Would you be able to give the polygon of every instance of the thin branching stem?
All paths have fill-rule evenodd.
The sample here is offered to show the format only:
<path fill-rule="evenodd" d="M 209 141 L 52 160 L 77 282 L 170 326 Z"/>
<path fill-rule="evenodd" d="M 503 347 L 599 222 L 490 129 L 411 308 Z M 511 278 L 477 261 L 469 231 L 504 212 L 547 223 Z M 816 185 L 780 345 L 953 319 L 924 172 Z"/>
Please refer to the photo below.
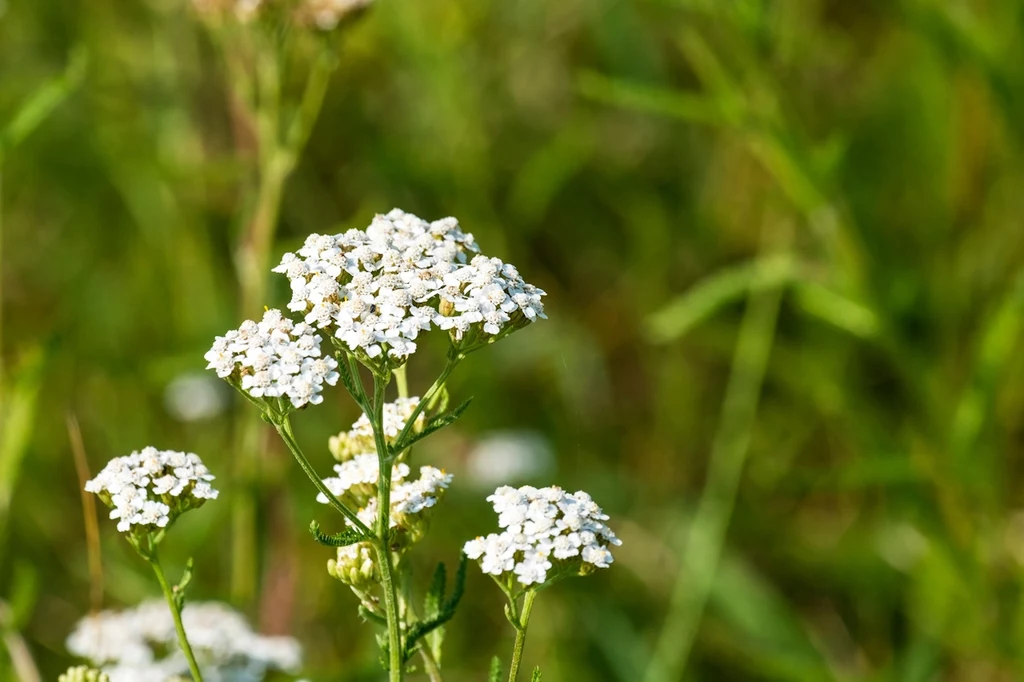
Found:
<path fill-rule="evenodd" d="M 342 503 L 327 487 L 308 461 L 297 442 L 294 435 L 289 417 L 286 415 L 273 419 L 274 425 L 280 435 L 300 466 L 319 491 L 324 494 L 330 504 L 350 521 L 357 530 L 368 537 L 373 535 L 371 531 L 359 518 L 357 513 Z"/>
<path fill-rule="evenodd" d="M 538 591 L 530 589 L 526 591 L 522 608 L 516 617 L 517 622 L 516 627 L 516 636 L 509 675 L 509 682 L 516 682 L 518 673 L 521 663 L 530 616 L 534 600 Z"/>

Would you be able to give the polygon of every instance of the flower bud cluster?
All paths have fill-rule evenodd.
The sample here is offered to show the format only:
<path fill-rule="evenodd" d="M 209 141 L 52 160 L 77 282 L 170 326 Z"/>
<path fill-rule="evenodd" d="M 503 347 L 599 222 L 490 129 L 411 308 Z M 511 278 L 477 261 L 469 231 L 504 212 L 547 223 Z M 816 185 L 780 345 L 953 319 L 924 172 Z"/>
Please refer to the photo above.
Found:
<path fill-rule="evenodd" d="M 380 576 L 377 566 L 375 553 L 370 543 L 362 542 L 338 548 L 336 558 L 328 561 L 327 571 L 331 576 L 361 592 L 365 592 L 380 583 Z"/>
<path fill-rule="evenodd" d="M 166 602 L 154 599 L 127 611 L 105 611 L 83 618 L 65 642 L 69 652 L 102 667 L 110 682 L 164 682 L 169 679 L 188 675 L 188 663 L 178 648 L 175 626 Z M 294 638 L 265 636 L 255 633 L 240 614 L 224 604 L 213 602 L 189 602 L 185 606 L 181 616 L 192 648 L 203 663 L 204 678 L 228 680 L 259 680 L 271 669 L 294 673 L 301 664 L 301 647 Z"/>
<path fill-rule="evenodd" d="M 85 484 L 85 490 L 98 495 L 103 502 L 112 508 L 109 518 L 118 519 L 117 529 L 121 532 L 145 534 L 166 527 L 185 511 L 202 506 L 207 499 L 216 499 L 218 492 L 209 484 L 214 478 L 196 454 L 174 451 L 163 451 L 147 446 L 141 451 L 112 459 L 98 475 Z"/>
<path fill-rule="evenodd" d="M 70 668 L 58 677 L 58 682 L 110 682 L 109 676 L 102 672 L 85 666 L 76 666 Z"/>
<path fill-rule="evenodd" d="M 608 545 L 621 545 L 620 541 L 605 523 L 608 518 L 586 492 L 568 493 L 558 487 L 537 488 L 525 486 L 518 489 L 503 485 L 488 498 L 499 517 L 499 527 L 504 529 L 503 533 L 479 537 L 466 543 L 463 550 L 470 559 L 479 560 L 483 571 L 510 585 L 513 579 L 526 586 L 539 585 L 566 576 L 587 574 L 595 569 L 608 567 L 614 561 Z"/>
<path fill-rule="evenodd" d="M 365 230 L 353 230 L 333 236 L 311 234 L 297 254 L 287 253 L 275 271 L 289 278 L 293 295 L 288 309 L 304 314 L 306 322 L 332 333 L 351 350 L 372 361 L 378 358 L 401 364 L 415 351 L 418 334 L 434 327 L 451 331 L 457 342 L 473 329 L 481 336 L 495 337 L 543 316 L 542 290 L 525 283 L 513 266 L 480 255 L 467 262 L 479 249 L 471 234 L 462 232 L 455 217 L 428 222 L 396 208 L 385 215 L 377 215 Z"/>
<path fill-rule="evenodd" d="M 278 310 L 267 310 L 259 324 L 248 319 L 237 329 L 216 338 L 212 348 L 204 356 L 208 363 L 207 369 L 215 370 L 218 376 L 227 380 L 255 399 L 287 398 L 296 410 L 308 404 L 319 404 L 323 399 L 321 393 L 324 384 L 335 385 L 339 379 L 336 360 L 329 355 L 323 355 L 320 347 L 323 338 L 306 323 L 295 324 Z"/>
<path fill-rule="evenodd" d="M 336 459 L 343 462 L 364 453 L 372 453 L 376 451 L 375 441 L 372 426 L 364 413 L 353 425 L 351 429 L 330 438 L 328 444 L 329 450 Z M 400 398 L 383 406 L 383 427 L 386 443 L 393 444 L 420 403 L 418 396 L 408 398 Z M 417 418 L 415 428 L 420 429 L 426 417 L 422 412 Z"/>

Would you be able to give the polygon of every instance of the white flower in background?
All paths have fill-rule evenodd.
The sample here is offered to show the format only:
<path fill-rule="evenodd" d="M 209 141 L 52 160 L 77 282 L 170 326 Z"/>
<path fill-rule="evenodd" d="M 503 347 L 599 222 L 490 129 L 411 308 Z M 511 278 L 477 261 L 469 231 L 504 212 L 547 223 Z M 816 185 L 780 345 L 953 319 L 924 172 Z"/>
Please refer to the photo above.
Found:
<path fill-rule="evenodd" d="M 321 392 L 324 384 L 334 385 L 338 382 L 337 362 L 329 355 L 322 355 L 320 346 L 323 339 L 306 323 L 295 324 L 278 310 L 268 310 L 260 322 L 246 320 L 238 329 L 216 338 L 212 348 L 204 356 L 208 363 L 207 368 L 215 371 L 219 377 L 229 380 L 250 396 L 259 399 L 287 398 L 295 408 L 322 402 Z"/>
<path fill-rule="evenodd" d="M 221 413 L 227 405 L 226 390 L 222 383 L 210 376 L 199 373 L 187 373 L 174 378 L 167 386 L 164 393 L 164 403 L 168 412 L 176 419 L 187 422 L 209 419 Z"/>
<path fill-rule="evenodd" d="M 362 454 L 377 452 L 371 423 L 363 413 L 349 430 L 329 439 L 329 449 L 336 459 L 343 461 Z M 393 402 L 385 404 L 383 408 L 383 428 L 386 441 L 391 445 L 405 427 L 408 420 L 421 402 L 417 396 L 408 398 L 400 398 Z M 422 427 L 425 417 L 422 413 L 416 418 L 416 428 Z"/>
<path fill-rule="evenodd" d="M 178 648 L 174 623 L 165 602 L 153 600 L 126 611 L 105 611 L 82 619 L 67 640 L 67 649 L 74 655 L 88 659 L 102 668 L 112 682 L 162 682 L 179 675 L 187 678 L 188 664 Z M 294 673 L 301 664 L 301 648 L 297 641 L 289 637 L 268 637 L 254 633 L 241 615 L 226 605 L 214 602 L 186 604 L 182 614 L 183 624 L 189 634 L 189 640 L 203 669 L 204 679 L 214 682 L 260 682 L 271 669 Z"/>
<path fill-rule="evenodd" d="M 85 484 L 85 490 L 98 495 L 102 501 L 112 508 L 109 518 L 118 519 L 117 529 L 121 532 L 141 531 L 150 532 L 166 527 L 181 513 L 201 506 L 209 499 L 216 499 L 218 492 L 209 484 L 214 478 L 196 454 L 176 451 L 161 451 L 151 446 L 140 451 L 113 459 L 92 479 Z"/>
<path fill-rule="evenodd" d="M 330 31 L 337 27 L 345 17 L 369 6 L 373 0 L 304 0 L 297 9 L 300 20 L 315 25 L 319 30 Z"/>
<path fill-rule="evenodd" d="M 292 299 L 287 308 L 305 315 L 305 322 L 329 331 L 349 348 L 371 359 L 386 356 L 400 363 L 415 351 L 418 334 L 433 327 L 449 330 L 458 341 L 474 328 L 484 335 L 497 336 L 511 327 L 522 326 L 543 315 L 542 290 L 525 283 L 513 266 L 482 256 L 468 257 L 480 251 L 471 234 L 462 232 L 455 217 L 428 222 L 396 208 L 385 215 L 377 215 L 365 230 L 353 230 L 333 236 L 311 234 L 297 253 L 286 253 L 274 272 L 285 274 L 291 283 Z"/>
<path fill-rule="evenodd" d="M 595 568 L 607 568 L 613 561 L 608 545 L 621 545 L 620 541 L 605 523 L 608 518 L 585 492 L 568 493 L 558 487 L 536 488 L 527 485 L 518 489 L 503 485 L 488 498 L 499 517 L 499 526 L 505 531 L 468 541 L 463 550 L 470 559 L 479 560 L 482 571 L 507 582 L 513 579 L 525 586 L 537 585 L 568 575 L 588 573 Z"/>
<path fill-rule="evenodd" d="M 477 487 L 492 489 L 500 483 L 518 482 L 543 477 L 552 471 L 554 463 L 554 454 L 549 441 L 539 432 L 528 430 L 494 431 L 481 437 L 468 456 L 468 476 Z"/>

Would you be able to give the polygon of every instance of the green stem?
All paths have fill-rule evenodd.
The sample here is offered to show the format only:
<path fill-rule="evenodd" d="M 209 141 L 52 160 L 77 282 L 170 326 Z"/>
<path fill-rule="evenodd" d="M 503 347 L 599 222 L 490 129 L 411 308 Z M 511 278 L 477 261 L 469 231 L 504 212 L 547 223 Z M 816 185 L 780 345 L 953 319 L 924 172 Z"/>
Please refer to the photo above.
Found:
<path fill-rule="evenodd" d="M 303 470 L 319 492 L 323 493 L 330 504 L 350 521 L 356 529 L 368 537 L 372 536 L 372 532 L 359 518 L 357 513 L 343 504 L 326 486 L 302 452 L 294 436 L 289 416 L 284 416 L 274 420 L 275 427 L 289 449 Z"/>
<path fill-rule="evenodd" d="M 418 418 L 428 406 L 432 406 L 436 397 L 444 386 L 448 377 L 465 356 L 460 353 L 450 353 L 446 365 L 441 374 L 422 397 L 413 411 L 399 435 L 395 440 L 396 443 L 403 442 L 412 430 Z"/>
<path fill-rule="evenodd" d="M 377 537 L 375 544 L 381 576 L 381 583 L 385 600 L 385 609 L 388 625 L 389 655 L 389 679 L 393 682 L 401 682 L 403 657 L 401 624 L 398 611 L 398 599 L 396 585 L 393 575 L 390 540 L 390 504 L 392 459 L 390 455 L 383 427 L 383 411 L 385 399 L 385 390 L 390 377 L 384 378 L 374 373 L 374 394 L 372 406 L 373 412 L 370 419 L 374 434 L 379 463 Z"/>
<path fill-rule="evenodd" d="M 523 605 L 522 610 L 517 619 L 519 624 L 516 627 L 517 632 L 513 652 L 511 665 L 509 675 L 509 682 L 516 682 L 517 677 L 520 666 L 526 639 L 527 629 L 534 600 L 537 594 L 537 591 L 531 589 L 526 592 Z"/>
<path fill-rule="evenodd" d="M 179 644 L 186 657 L 194 682 L 202 682 L 202 676 L 187 638 L 173 591 L 167 581 L 154 548 L 147 559 L 152 566 L 172 614 L 174 621 Z"/>

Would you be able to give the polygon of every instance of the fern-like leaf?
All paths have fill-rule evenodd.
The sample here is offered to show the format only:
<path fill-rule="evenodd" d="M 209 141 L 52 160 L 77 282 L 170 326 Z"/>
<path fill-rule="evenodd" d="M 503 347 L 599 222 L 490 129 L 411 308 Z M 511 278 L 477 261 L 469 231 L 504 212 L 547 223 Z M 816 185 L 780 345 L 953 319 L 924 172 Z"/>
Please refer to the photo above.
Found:
<path fill-rule="evenodd" d="M 539 667 L 535 667 L 532 674 L 531 678 L 531 682 L 542 682 L 542 677 L 541 672 Z"/>
<path fill-rule="evenodd" d="M 410 628 L 406 640 L 406 650 L 411 652 L 418 640 L 446 623 L 453 617 L 464 592 L 467 563 L 467 558 L 465 554 L 461 554 L 458 568 L 456 573 L 451 595 L 442 601 L 439 599 L 440 605 L 435 615 L 414 623 Z M 435 571 L 435 580 L 438 575 Z"/>
<path fill-rule="evenodd" d="M 416 433 L 411 433 L 401 442 L 394 445 L 392 449 L 396 455 L 406 450 L 418 441 L 451 424 L 461 417 L 473 399 L 472 396 L 454 409 L 448 412 L 434 416 L 426 422 L 422 430 Z"/>
<path fill-rule="evenodd" d="M 498 656 L 494 656 L 492 660 L 489 673 L 488 682 L 501 682 L 501 678 L 503 670 L 501 661 Z"/>
<path fill-rule="evenodd" d="M 309 528 L 311 534 L 319 544 L 330 547 L 342 547 L 357 543 L 367 539 L 356 530 L 350 528 L 333 535 L 328 535 L 322 532 L 319 525 L 316 521 L 312 521 Z"/>

